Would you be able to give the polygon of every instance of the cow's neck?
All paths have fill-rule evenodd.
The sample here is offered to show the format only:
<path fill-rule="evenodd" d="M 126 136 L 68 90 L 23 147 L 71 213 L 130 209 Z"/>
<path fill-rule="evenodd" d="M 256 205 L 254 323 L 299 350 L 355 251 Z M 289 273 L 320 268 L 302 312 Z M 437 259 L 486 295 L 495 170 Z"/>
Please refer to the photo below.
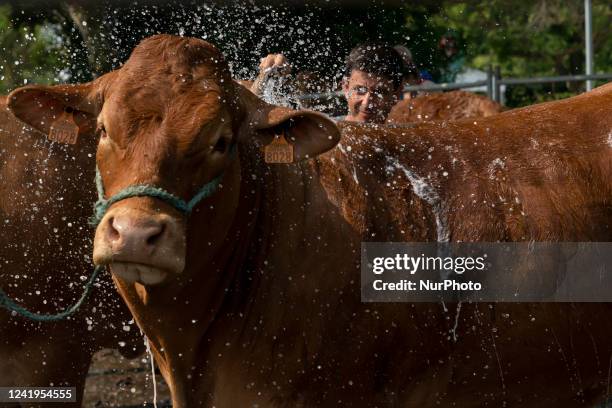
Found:
<path fill-rule="evenodd" d="M 348 174 L 336 178 L 336 172 L 348 165 L 344 162 L 337 169 L 333 163 L 341 162 L 327 157 L 315 164 L 310 162 L 291 165 L 265 165 L 258 159 L 246 161 L 225 176 L 222 188 L 210 203 L 203 203 L 195 225 L 189 232 L 188 264 L 183 284 L 151 293 L 150 316 L 173 316 L 163 321 L 139 322 L 141 327 L 154 328 L 150 334 L 154 352 L 166 379 L 172 389 L 176 406 L 198 406 L 210 404 L 210 392 L 222 383 L 239 380 L 223 377 L 223 373 L 244 373 L 247 378 L 259 366 L 271 366 L 279 349 L 301 364 L 294 371 L 303 371 L 303 367 L 315 367 L 325 348 L 323 337 L 315 334 L 337 330 L 333 309 L 359 310 L 359 256 L 361 240 L 416 240 L 414 230 L 406 232 L 385 205 L 378 205 L 385 192 L 367 180 L 370 166 L 356 169 L 362 184 L 350 182 L 354 200 L 363 200 L 368 219 L 375 219 L 382 228 L 349 220 L 338 199 L 344 199 L 345 191 L 333 198 L 336 180 L 347 180 Z M 247 350 L 257 350 L 258 356 L 252 358 L 252 368 L 243 360 L 251 355 Z M 415 233 L 428 237 L 422 230 L 432 229 L 431 222 Z M 433 218 L 416 211 L 413 219 Z M 398 200 L 412 199 L 398 196 Z"/>
<path fill-rule="evenodd" d="M 219 208 L 214 211 L 227 213 L 221 227 L 206 223 L 208 218 L 218 221 L 224 217 L 202 217 L 196 231 L 190 230 L 187 269 L 184 275 L 192 278 L 168 298 L 168 287 L 158 293 L 150 290 L 148 307 L 159 308 L 159 313 L 149 312 L 149 316 L 168 316 L 164 322 L 140 321 L 141 327 L 151 328 L 149 336 L 158 362 L 176 397 L 175 404 L 200 405 L 193 400 L 181 402 L 181 398 L 194 398 L 194 391 L 210 389 L 218 378 L 213 377 L 211 358 L 218 358 L 218 344 L 233 346 L 240 342 L 256 347 L 268 343 L 266 335 L 257 333 L 257 327 L 264 325 L 266 332 L 280 335 L 290 325 L 301 332 L 309 317 L 318 315 L 320 303 L 313 304 L 304 321 L 296 322 L 291 309 L 319 297 L 324 301 L 324 297 L 349 281 L 358 289 L 358 260 L 360 238 L 329 200 L 312 163 L 267 166 L 258 159 L 248 162 L 243 162 L 241 171 L 225 175 L 223 188 L 219 193 Z M 344 282 L 326 279 L 324 275 L 347 269 L 353 271 L 352 278 Z M 262 321 L 263 316 L 280 316 L 277 322 Z M 235 190 L 223 191 L 230 185 L 240 185 L 239 196 Z M 341 242 L 337 247 L 352 254 L 341 254 L 330 248 Z M 305 251 L 321 256 L 304 258 Z M 343 265 L 345 259 L 355 260 L 354 265 Z M 244 334 L 236 333 L 237 328 L 244 328 Z M 171 339 L 160 337 L 171 332 Z M 163 294 L 165 299 L 154 298 Z"/>
<path fill-rule="evenodd" d="M 146 328 L 152 350 L 175 398 L 174 406 L 199 406 L 196 397 L 206 401 L 206 395 L 196 396 L 194 391 L 210 389 L 215 381 L 209 368 L 211 351 L 223 335 L 229 336 L 223 344 L 238 341 L 234 328 L 240 327 L 256 328 L 262 315 L 269 315 L 284 301 L 286 305 L 298 305 L 305 301 L 304 293 L 315 293 L 316 282 L 326 282 L 324 275 L 331 270 L 347 269 L 337 260 L 349 258 L 330 252 L 329 244 L 343 242 L 342 247 L 354 253 L 349 259 L 358 259 L 360 239 L 329 200 L 313 166 L 308 163 L 289 165 L 266 165 L 258 158 L 250 162 L 237 163 L 225 174 L 220 191 L 208 202 L 202 203 L 198 212 L 192 218 L 188 232 L 187 266 L 180 284 L 173 284 L 158 288 L 127 290 L 130 306 L 141 327 Z M 280 322 L 269 329 L 281 333 L 285 324 Z M 349 266 L 355 271 L 353 278 L 358 275 L 357 264 Z M 264 339 L 256 337 L 249 340 L 254 344 Z M 305 257 L 305 253 L 321 255 Z M 308 290 L 302 292 L 302 286 L 309 286 Z M 328 265 L 326 269 L 318 268 L 322 264 Z"/>
<path fill-rule="evenodd" d="M 382 231 L 375 231 L 377 236 L 367 237 L 363 240 L 416 242 L 437 241 L 449 241 L 451 234 L 448 218 L 447 197 L 448 174 L 451 170 L 461 166 L 461 162 L 456 165 L 452 153 L 448 151 L 454 145 L 454 141 L 449 141 L 452 131 L 446 131 L 437 124 L 424 124 L 416 126 L 379 127 L 348 123 L 343 123 L 341 127 L 343 131 L 343 145 L 340 149 L 354 168 L 355 177 L 359 176 L 368 196 L 368 209 L 377 206 L 381 207 L 376 214 L 368 214 L 367 218 L 375 221 L 376 226 L 386 229 Z M 406 207 L 407 204 L 410 211 L 395 211 L 394 209 Z M 388 231 L 389 225 L 396 226 L 397 231 Z M 392 211 L 385 215 L 384 211 Z"/>

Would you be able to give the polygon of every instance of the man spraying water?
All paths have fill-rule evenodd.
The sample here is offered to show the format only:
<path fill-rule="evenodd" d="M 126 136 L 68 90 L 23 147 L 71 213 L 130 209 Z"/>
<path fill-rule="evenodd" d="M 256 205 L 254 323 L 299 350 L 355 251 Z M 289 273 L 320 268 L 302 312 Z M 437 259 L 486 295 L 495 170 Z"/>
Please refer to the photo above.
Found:
<path fill-rule="evenodd" d="M 347 115 L 338 119 L 354 122 L 384 124 L 392 108 L 398 101 L 402 92 L 404 64 L 398 52 L 391 46 L 373 43 L 360 45 L 354 48 L 347 57 L 342 80 L 342 92 L 347 102 Z M 251 88 L 258 96 L 267 94 L 267 88 L 276 86 L 276 82 L 271 79 L 286 76 L 290 72 L 291 68 L 286 58 L 281 54 L 270 54 L 261 60 L 259 74 Z"/>

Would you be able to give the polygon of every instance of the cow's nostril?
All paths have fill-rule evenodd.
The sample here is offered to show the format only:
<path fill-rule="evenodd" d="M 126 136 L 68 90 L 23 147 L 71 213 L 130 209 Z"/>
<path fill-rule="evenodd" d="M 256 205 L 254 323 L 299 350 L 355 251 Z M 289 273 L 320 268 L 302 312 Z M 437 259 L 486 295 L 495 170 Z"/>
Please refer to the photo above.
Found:
<path fill-rule="evenodd" d="M 110 240 L 115 241 L 119 239 L 120 237 L 120 233 L 116 227 L 115 229 L 114 221 L 115 223 L 115 219 L 114 217 L 110 217 L 108 221 L 108 236 Z"/>
<path fill-rule="evenodd" d="M 165 224 L 161 223 L 158 228 L 149 235 L 146 240 L 146 244 L 149 246 L 153 246 L 157 243 L 164 233 L 165 229 Z"/>

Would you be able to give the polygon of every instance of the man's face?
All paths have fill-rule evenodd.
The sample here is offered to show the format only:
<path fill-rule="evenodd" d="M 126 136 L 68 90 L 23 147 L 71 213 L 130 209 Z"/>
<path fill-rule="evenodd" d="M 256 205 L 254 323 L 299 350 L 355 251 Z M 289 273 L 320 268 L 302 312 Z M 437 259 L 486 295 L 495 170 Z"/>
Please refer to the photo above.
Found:
<path fill-rule="evenodd" d="M 353 70 L 349 78 L 344 80 L 343 87 L 343 91 L 347 100 L 348 106 L 348 114 L 345 119 L 349 121 L 371 123 L 384 123 L 392 107 L 398 101 L 400 89 L 395 89 L 392 80 L 382 77 L 378 77 L 372 74 L 358 70 Z"/>

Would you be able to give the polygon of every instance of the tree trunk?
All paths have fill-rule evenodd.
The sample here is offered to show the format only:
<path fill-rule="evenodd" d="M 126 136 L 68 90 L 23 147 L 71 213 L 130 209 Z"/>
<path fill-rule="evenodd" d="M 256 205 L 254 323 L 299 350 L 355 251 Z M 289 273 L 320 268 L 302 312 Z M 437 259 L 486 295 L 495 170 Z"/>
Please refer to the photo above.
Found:
<path fill-rule="evenodd" d="M 118 49 L 113 43 L 110 35 L 104 32 L 104 23 L 103 19 L 105 9 L 103 4 L 85 3 L 78 0 L 66 0 L 62 5 L 62 10 L 70 19 L 79 33 L 86 51 L 89 68 L 91 73 L 94 78 L 112 70 L 118 66 L 120 62 L 118 58 Z"/>

